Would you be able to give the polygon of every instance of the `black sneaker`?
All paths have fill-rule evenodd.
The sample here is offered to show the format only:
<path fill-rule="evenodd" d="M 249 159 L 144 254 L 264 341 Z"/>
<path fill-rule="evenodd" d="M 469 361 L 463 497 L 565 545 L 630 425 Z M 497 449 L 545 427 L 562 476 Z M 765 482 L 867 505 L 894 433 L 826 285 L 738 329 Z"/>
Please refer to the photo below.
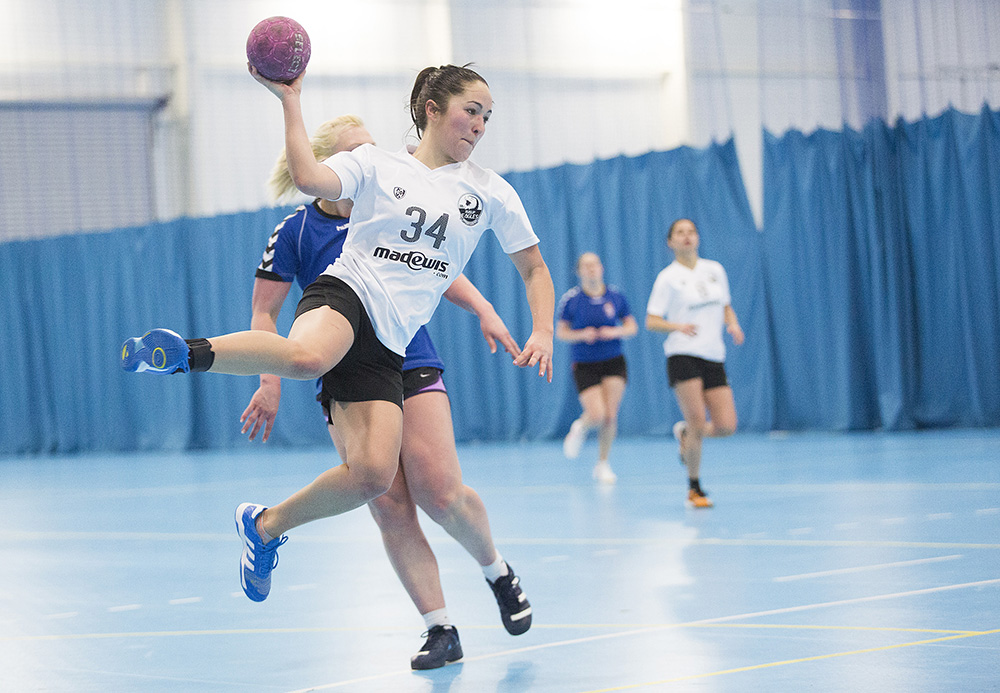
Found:
<path fill-rule="evenodd" d="M 531 606 L 519 585 L 519 578 L 515 575 L 511 566 L 507 564 L 508 574 L 499 578 L 494 582 L 487 581 L 493 591 L 498 604 L 504 627 L 512 635 L 519 635 L 525 633 L 531 627 Z"/>
<path fill-rule="evenodd" d="M 431 628 L 424 634 L 427 638 L 421 650 L 411 658 L 411 669 L 416 670 L 426 670 L 440 668 L 447 664 L 456 662 L 464 658 L 457 630 L 454 626 L 449 625 L 443 626 L 438 625 Z"/>

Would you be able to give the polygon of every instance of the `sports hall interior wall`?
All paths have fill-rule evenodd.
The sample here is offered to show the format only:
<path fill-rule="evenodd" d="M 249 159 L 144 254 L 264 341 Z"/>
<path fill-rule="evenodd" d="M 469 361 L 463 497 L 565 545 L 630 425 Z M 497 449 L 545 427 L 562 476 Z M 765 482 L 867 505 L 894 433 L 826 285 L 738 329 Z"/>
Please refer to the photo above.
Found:
<path fill-rule="evenodd" d="M 950 112 L 913 123 L 872 123 L 863 131 L 766 134 L 765 231 L 756 231 L 740 174 L 734 142 L 508 174 L 541 236 L 543 249 L 559 292 L 572 286 L 575 258 L 586 249 L 601 254 L 608 281 L 620 286 L 640 320 L 655 273 L 669 261 L 662 234 L 678 215 L 699 218 L 703 255 L 721 261 L 729 271 L 734 304 L 749 339 L 727 359 L 743 430 L 800 429 L 839 430 L 1000 425 L 1000 387 L 992 374 L 1000 355 L 1000 206 L 996 193 L 1000 168 L 1000 113 L 984 108 L 978 115 Z M 267 237 L 288 208 L 268 208 L 254 212 L 177 221 L 109 232 L 0 244 L 0 323 L 6 327 L 0 335 L 0 454 L 110 450 L 222 448 L 244 445 L 237 420 L 256 387 L 256 378 L 199 375 L 180 378 L 126 374 L 117 367 L 121 340 L 157 325 L 200 337 L 247 328 L 254 270 Z M 428 325 L 446 365 L 458 440 L 536 440 L 561 436 L 578 413 L 565 344 L 556 346 L 556 380 L 549 386 L 532 373 L 511 367 L 505 355 L 489 356 L 474 317 L 445 304 Z M 632 379 L 619 416 L 623 435 L 665 434 L 679 415 L 666 387 L 659 336 L 643 331 L 625 346 Z M 518 275 L 494 239 L 486 238 L 466 269 L 522 342 L 530 331 L 530 318 Z M 312 445 L 327 440 L 310 383 L 286 383 L 272 445 Z M 287 330 L 297 292 L 292 292 L 278 329 Z"/>

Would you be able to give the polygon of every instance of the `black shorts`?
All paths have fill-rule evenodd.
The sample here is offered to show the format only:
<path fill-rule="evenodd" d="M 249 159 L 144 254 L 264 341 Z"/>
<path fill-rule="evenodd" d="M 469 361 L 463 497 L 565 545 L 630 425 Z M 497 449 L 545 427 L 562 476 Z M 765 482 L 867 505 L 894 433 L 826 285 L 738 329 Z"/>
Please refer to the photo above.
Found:
<path fill-rule="evenodd" d="M 677 383 L 690 379 L 701 378 L 705 390 L 729 385 L 723 363 L 706 360 L 698 357 L 687 355 L 672 355 L 667 358 L 667 374 L 670 387 L 675 387 Z"/>
<path fill-rule="evenodd" d="M 433 367 L 420 367 L 403 371 L 403 398 L 404 402 L 412 396 L 426 392 L 437 391 L 448 394 L 442 378 L 443 370 Z M 330 411 L 330 406 L 332 399 L 328 396 L 324 398 L 322 391 L 316 398 L 321 404 L 324 417 L 328 424 L 334 425 Z"/>
<path fill-rule="evenodd" d="M 578 393 L 590 387 L 600 384 L 605 377 L 623 377 L 627 382 L 627 366 L 623 354 L 610 359 L 594 362 L 576 362 L 572 364 L 574 378 Z"/>
<path fill-rule="evenodd" d="M 350 323 L 354 332 L 353 344 L 340 362 L 322 377 L 322 389 L 317 398 L 327 408 L 330 401 L 353 402 L 382 400 L 392 402 L 401 408 L 403 398 L 402 357 L 384 346 L 378 338 L 360 298 L 345 282 L 329 275 L 322 275 L 307 287 L 296 309 L 295 318 L 319 306 L 328 306 L 345 317 Z"/>
<path fill-rule="evenodd" d="M 403 371 L 403 401 L 414 395 L 426 392 L 434 391 L 447 392 L 442 377 L 442 370 L 434 367 L 419 367 Z"/>

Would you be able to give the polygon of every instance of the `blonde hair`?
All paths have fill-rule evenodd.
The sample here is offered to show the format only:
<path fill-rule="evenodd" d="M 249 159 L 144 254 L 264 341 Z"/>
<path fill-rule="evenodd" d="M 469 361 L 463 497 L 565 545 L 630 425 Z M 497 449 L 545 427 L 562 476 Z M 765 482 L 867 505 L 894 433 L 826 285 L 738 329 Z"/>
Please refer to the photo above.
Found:
<path fill-rule="evenodd" d="M 338 141 L 343 133 L 350 128 L 359 127 L 365 127 L 362 119 L 356 115 L 346 114 L 323 123 L 316 131 L 310 140 L 315 158 L 321 162 L 338 152 Z M 290 197 L 297 191 L 288 168 L 286 151 L 283 149 L 276 162 L 268 182 L 268 187 L 275 201 Z"/>

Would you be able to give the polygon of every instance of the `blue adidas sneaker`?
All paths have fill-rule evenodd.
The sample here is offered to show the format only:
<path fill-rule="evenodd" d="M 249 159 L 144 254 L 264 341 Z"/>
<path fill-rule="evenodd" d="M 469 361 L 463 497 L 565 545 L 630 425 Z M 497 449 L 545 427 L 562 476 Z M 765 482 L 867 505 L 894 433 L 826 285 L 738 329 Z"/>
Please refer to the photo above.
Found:
<path fill-rule="evenodd" d="M 153 329 L 140 337 L 127 339 L 122 345 L 121 360 L 122 369 L 129 372 L 140 372 L 147 371 L 158 373 L 188 372 L 190 348 L 181 336 L 169 329 Z"/>
<path fill-rule="evenodd" d="M 256 519 L 267 507 L 250 503 L 243 503 L 236 509 L 235 518 L 237 530 L 243 545 L 241 560 L 241 586 L 249 599 L 259 602 L 265 600 L 269 594 L 271 582 L 271 572 L 278 564 L 277 548 L 286 542 L 289 537 L 283 536 L 265 544 L 256 530 Z"/>

